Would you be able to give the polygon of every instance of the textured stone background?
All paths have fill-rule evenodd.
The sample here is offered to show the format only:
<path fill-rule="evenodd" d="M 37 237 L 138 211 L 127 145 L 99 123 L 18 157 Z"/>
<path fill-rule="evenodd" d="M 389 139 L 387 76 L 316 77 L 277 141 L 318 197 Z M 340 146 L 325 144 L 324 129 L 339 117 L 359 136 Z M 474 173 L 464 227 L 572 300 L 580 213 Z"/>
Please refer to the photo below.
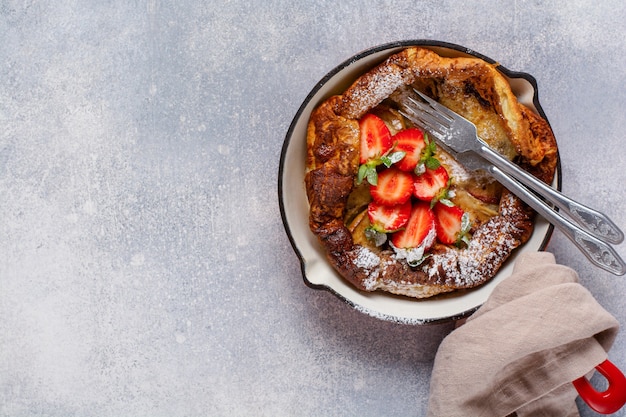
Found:
<path fill-rule="evenodd" d="M 435 39 L 462 44 L 500 61 L 507 68 L 532 73 L 539 82 L 540 98 L 560 143 L 565 191 L 573 197 L 599 206 L 624 228 L 626 223 L 623 167 L 626 95 L 625 5 L 623 1 L 416 1 L 402 0 L 365 3 L 356 0 L 300 2 L 274 0 L 192 1 L 0 1 L 0 416 L 422 416 L 425 412 L 432 361 L 439 343 L 453 325 L 414 327 L 383 322 L 356 312 L 329 293 L 314 291 L 303 285 L 299 265 L 281 225 L 276 192 L 279 153 L 288 127 L 302 100 L 326 72 L 355 53 L 378 44 L 405 39 Z M 560 262 L 573 266 L 599 301 L 624 324 L 626 320 L 625 281 L 592 267 L 563 235 L 556 231 L 549 247 Z M 621 333 L 609 358 L 626 370 L 626 341 Z M 582 406 L 582 416 L 595 415 Z M 626 257 L 624 244 L 617 251 Z"/>

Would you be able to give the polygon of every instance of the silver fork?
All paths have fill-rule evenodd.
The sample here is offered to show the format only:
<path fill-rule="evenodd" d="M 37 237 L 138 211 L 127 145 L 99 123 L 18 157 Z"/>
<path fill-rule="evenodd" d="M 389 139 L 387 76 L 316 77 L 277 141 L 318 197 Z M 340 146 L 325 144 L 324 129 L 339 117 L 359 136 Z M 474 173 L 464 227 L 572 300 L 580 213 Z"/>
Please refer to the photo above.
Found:
<path fill-rule="evenodd" d="M 468 120 L 415 89 L 416 96 L 409 96 L 400 103 L 402 114 L 414 123 L 423 127 L 434 136 L 438 144 L 448 151 L 462 164 L 470 170 L 482 169 L 489 173 L 504 186 L 519 197 L 548 221 L 560 229 L 582 252 L 594 264 L 616 275 L 624 275 L 626 271 L 626 264 L 608 243 L 619 244 L 624 240 L 624 234 L 606 215 L 573 200 L 547 185 L 497 153 L 478 137 L 475 125 Z M 537 196 L 556 206 L 578 223 L 580 227 L 561 215 Z"/>

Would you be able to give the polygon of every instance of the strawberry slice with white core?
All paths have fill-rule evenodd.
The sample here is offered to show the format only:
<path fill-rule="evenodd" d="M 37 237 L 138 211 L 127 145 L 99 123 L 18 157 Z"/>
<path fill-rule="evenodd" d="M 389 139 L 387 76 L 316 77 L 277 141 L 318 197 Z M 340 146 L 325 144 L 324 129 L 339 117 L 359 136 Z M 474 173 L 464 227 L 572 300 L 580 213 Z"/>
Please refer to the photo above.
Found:
<path fill-rule="evenodd" d="M 416 128 L 411 128 L 400 131 L 392 137 L 392 143 L 395 143 L 394 151 L 401 151 L 405 152 L 404 158 L 395 164 L 400 170 L 412 172 L 420 161 L 422 152 L 426 145 L 423 132 Z"/>
<path fill-rule="evenodd" d="M 394 167 L 382 171 L 378 174 L 377 185 L 370 187 L 370 193 L 374 201 L 380 204 L 389 206 L 403 204 L 410 200 L 413 189 L 414 176 L 410 173 L 401 171 Z"/>
<path fill-rule="evenodd" d="M 426 168 L 425 172 L 416 177 L 414 184 L 413 195 L 417 198 L 424 201 L 431 201 L 434 197 L 438 195 L 441 190 L 445 188 L 448 184 L 449 177 L 447 171 L 443 166 L 439 166 L 436 170 Z"/>
<path fill-rule="evenodd" d="M 391 134 L 388 128 L 385 124 L 383 120 L 374 114 L 368 113 L 359 120 L 360 136 L 360 164 L 364 164 L 373 159 L 379 158 L 391 149 L 393 143 L 391 139 Z"/>
<path fill-rule="evenodd" d="M 374 229 L 382 233 L 396 231 L 405 226 L 408 221 L 411 211 L 412 206 L 410 201 L 405 202 L 407 203 L 391 206 L 382 205 L 375 202 L 371 202 L 368 207 L 368 216 L 371 224 Z"/>
<path fill-rule="evenodd" d="M 462 230 L 462 226 L 464 211 L 460 208 L 456 206 L 448 206 L 439 202 L 434 205 L 433 210 L 435 214 L 436 222 L 437 239 L 442 243 L 448 245 L 452 245 L 456 243 Z"/>
<path fill-rule="evenodd" d="M 391 243 L 397 248 L 401 249 L 422 247 L 425 251 L 431 247 L 435 240 L 436 233 L 435 216 L 428 203 L 424 202 L 418 202 L 413 205 L 409 219 L 404 229 L 395 233 L 391 237 Z"/>

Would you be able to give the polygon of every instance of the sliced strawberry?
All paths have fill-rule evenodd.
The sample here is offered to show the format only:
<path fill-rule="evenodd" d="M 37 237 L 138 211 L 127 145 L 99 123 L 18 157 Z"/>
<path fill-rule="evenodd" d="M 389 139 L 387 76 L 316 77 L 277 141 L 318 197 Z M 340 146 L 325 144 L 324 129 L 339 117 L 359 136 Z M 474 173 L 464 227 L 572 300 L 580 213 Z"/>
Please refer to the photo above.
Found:
<path fill-rule="evenodd" d="M 440 242 L 447 245 L 451 245 L 456 243 L 462 230 L 462 219 L 464 212 L 462 209 L 456 206 L 450 206 L 440 203 L 436 203 L 433 209 L 436 219 L 436 225 L 437 237 Z"/>
<path fill-rule="evenodd" d="M 360 133 L 360 163 L 364 164 L 370 160 L 378 158 L 385 154 L 392 146 L 391 134 L 383 120 L 374 114 L 368 113 L 360 119 L 359 123 Z"/>
<path fill-rule="evenodd" d="M 448 185 L 449 176 L 446 170 L 443 166 L 440 166 L 434 170 L 427 168 L 424 173 L 416 177 L 414 184 L 413 195 L 420 200 L 431 201 L 443 189 Z"/>
<path fill-rule="evenodd" d="M 395 233 L 391 237 L 391 241 L 396 248 L 415 248 L 423 245 L 424 250 L 429 249 L 434 242 L 435 230 L 435 216 L 428 203 L 424 202 L 418 202 L 413 205 L 410 217 L 404 229 Z"/>
<path fill-rule="evenodd" d="M 382 232 L 392 232 L 401 229 L 408 221 L 411 211 L 412 206 L 410 201 L 405 202 L 407 203 L 391 206 L 382 205 L 375 202 L 371 202 L 368 207 L 368 216 L 371 224 L 375 230 Z"/>
<path fill-rule="evenodd" d="M 380 204 L 389 206 L 394 205 L 403 204 L 409 200 L 412 194 L 414 177 L 412 174 L 399 170 L 396 168 L 392 167 L 382 171 L 378 174 L 377 185 L 370 187 L 370 193 L 374 201 Z"/>
<path fill-rule="evenodd" d="M 422 131 L 416 128 L 411 128 L 400 131 L 392 137 L 392 141 L 395 145 L 394 151 L 404 151 L 406 154 L 402 160 L 395 164 L 400 170 L 407 171 L 413 171 L 421 159 L 421 154 L 426 145 L 424 139 L 424 135 Z"/>

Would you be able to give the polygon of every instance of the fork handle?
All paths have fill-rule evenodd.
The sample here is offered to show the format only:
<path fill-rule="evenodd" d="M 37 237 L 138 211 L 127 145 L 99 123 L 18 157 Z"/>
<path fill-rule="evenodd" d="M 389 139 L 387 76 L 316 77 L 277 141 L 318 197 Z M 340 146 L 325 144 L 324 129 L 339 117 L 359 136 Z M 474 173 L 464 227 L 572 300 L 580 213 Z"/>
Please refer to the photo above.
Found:
<path fill-rule="evenodd" d="M 539 214 L 562 231 L 581 251 L 592 263 L 603 269 L 616 275 L 624 275 L 626 272 L 626 264 L 609 244 L 592 235 L 567 219 L 554 210 L 527 188 L 515 179 L 511 177 L 498 167 L 492 165 L 489 168 L 490 174 L 504 186 L 519 197 L 531 207 Z"/>
<path fill-rule="evenodd" d="M 481 155 L 490 162 L 538 194 L 546 200 L 559 208 L 580 225 L 590 234 L 609 243 L 618 244 L 624 240 L 624 234 L 608 216 L 571 199 L 518 167 L 487 146 L 482 145 L 480 151 Z"/>

